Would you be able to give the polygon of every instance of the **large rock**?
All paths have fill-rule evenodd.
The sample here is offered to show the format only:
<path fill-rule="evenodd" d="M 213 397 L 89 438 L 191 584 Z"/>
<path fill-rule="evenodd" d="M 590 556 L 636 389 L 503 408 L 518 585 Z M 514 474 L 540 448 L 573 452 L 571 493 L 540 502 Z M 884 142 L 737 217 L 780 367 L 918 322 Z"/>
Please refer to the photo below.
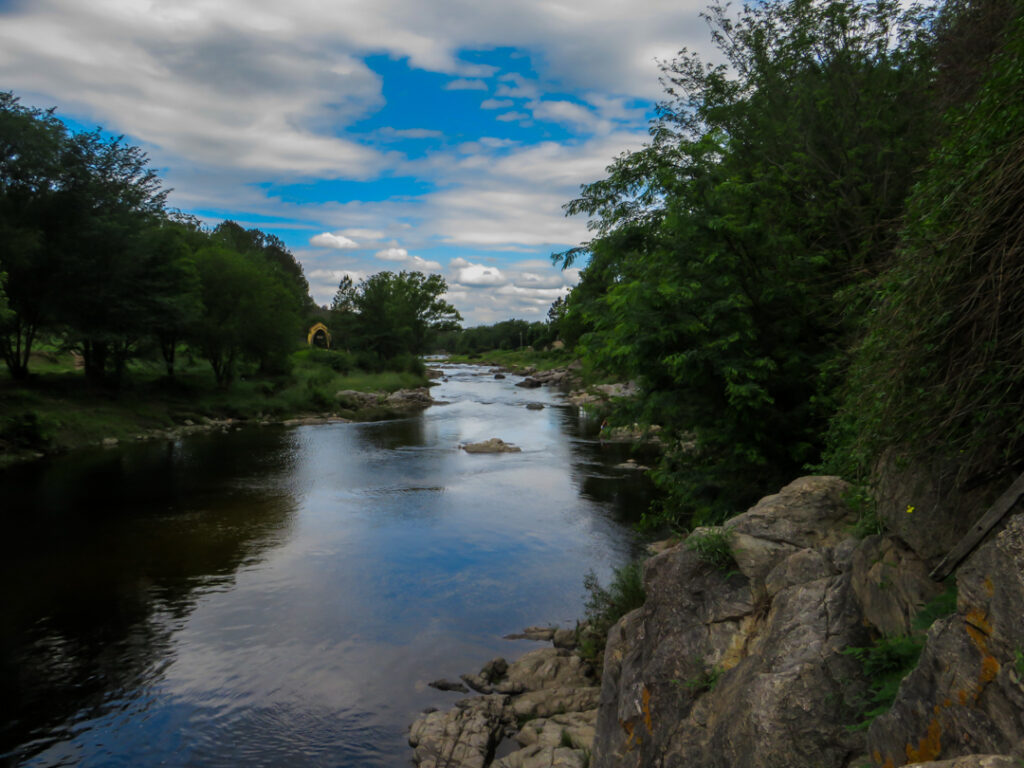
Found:
<path fill-rule="evenodd" d="M 854 722 L 854 703 L 866 690 L 858 664 L 842 650 L 868 640 L 849 572 L 854 543 L 846 531 L 854 516 L 841 500 L 845 484 L 838 478 L 801 478 L 728 524 L 740 573 L 727 573 L 710 566 L 683 542 L 648 560 L 643 574 L 648 599 L 643 607 L 625 617 L 609 632 L 593 762 L 597 768 L 620 766 L 787 768 L 805 766 L 844 768 L 865 750 L 863 733 L 851 733 L 844 725 Z"/>
<path fill-rule="evenodd" d="M 888 536 L 873 536 L 864 540 L 853 554 L 853 584 L 866 619 L 886 636 L 909 635 L 912 629 L 911 618 L 931 599 L 941 592 L 942 587 L 930 578 L 927 565 L 911 550 L 898 540 Z"/>
<path fill-rule="evenodd" d="M 495 768 L 588 768 L 589 760 L 585 750 L 562 747 L 554 747 L 537 744 L 512 753 L 493 764 Z"/>
<path fill-rule="evenodd" d="M 1024 644 L 1024 514 L 1016 514 L 1000 533 L 981 546 L 961 567 L 957 576 L 958 592 L 957 613 L 931 627 L 918 666 L 904 679 L 891 710 L 875 720 L 869 731 L 869 751 L 878 765 L 897 765 L 982 753 L 1024 758 L 1024 665 L 1020 657 Z"/>
<path fill-rule="evenodd" d="M 376 393 L 351 390 L 341 390 L 335 393 L 335 400 L 344 407 L 356 410 L 377 406 L 380 400 L 380 395 Z"/>
<path fill-rule="evenodd" d="M 529 652 L 508 666 L 506 676 L 509 681 L 522 685 L 523 689 L 529 691 L 543 690 L 547 688 L 586 687 L 595 685 L 594 671 L 590 665 L 578 656 L 562 649 L 554 648 L 541 648 Z"/>
<path fill-rule="evenodd" d="M 507 726 L 514 721 L 505 696 L 493 695 L 463 700 L 452 710 L 427 713 L 415 721 L 410 729 L 409 743 L 414 749 L 414 760 L 420 768 L 486 768 L 493 756 L 494 750 Z"/>
<path fill-rule="evenodd" d="M 468 453 L 502 453 L 521 452 L 521 448 L 513 444 L 506 443 L 499 438 L 491 438 L 487 440 L 475 443 L 469 443 L 459 446 Z"/>
<path fill-rule="evenodd" d="M 401 410 L 417 410 L 429 407 L 434 403 L 428 388 L 424 387 L 409 389 L 401 389 L 391 393 L 386 397 L 385 402 L 389 407 Z"/>

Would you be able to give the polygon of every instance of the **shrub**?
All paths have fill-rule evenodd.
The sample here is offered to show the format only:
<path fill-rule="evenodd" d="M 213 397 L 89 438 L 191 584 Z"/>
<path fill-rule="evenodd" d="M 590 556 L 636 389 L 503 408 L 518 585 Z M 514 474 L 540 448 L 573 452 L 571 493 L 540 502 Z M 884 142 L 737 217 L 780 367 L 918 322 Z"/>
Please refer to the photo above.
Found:
<path fill-rule="evenodd" d="M 602 586 L 593 571 L 588 572 L 584 579 L 584 586 L 588 593 L 588 598 L 585 604 L 585 611 L 588 628 L 580 643 L 581 654 L 586 658 L 595 660 L 602 654 L 608 631 L 622 616 L 643 605 L 646 595 L 642 580 L 642 565 L 640 561 L 634 561 L 615 570 L 611 583 L 607 589 Z"/>
<path fill-rule="evenodd" d="M 730 541 L 731 533 L 728 529 L 720 528 L 692 534 L 686 541 L 686 545 L 689 550 L 696 552 L 700 561 L 721 571 L 730 572 L 734 570 L 737 564 L 732 552 Z"/>

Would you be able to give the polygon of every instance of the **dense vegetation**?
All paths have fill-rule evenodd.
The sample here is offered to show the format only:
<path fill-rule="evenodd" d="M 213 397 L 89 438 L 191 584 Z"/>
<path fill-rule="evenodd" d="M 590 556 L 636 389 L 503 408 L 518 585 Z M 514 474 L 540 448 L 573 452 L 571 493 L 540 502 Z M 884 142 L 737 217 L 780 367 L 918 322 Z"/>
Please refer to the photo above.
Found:
<path fill-rule="evenodd" d="M 662 518 L 677 522 L 720 519 L 821 461 L 851 477 L 866 477 L 883 448 L 912 444 L 919 453 L 966 450 L 998 473 L 1018 463 L 1019 419 L 1006 419 L 1021 404 L 1021 228 L 1021 28 L 1014 2 L 953 0 L 940 9 L 854 0 L 780 0 L 748 6 L 736 16 L 717 4 L 706 15 L 724 62 L 711 66 L 687 51 L 663 65 L 666 100 L 658 105 L 648 146 L 615 159 L 606 179 L 587 185 L 566 210 L 591 216 L 592 240 L 554 258 L 564 266 L 590 257 L 559 321 L 595 365 L 639 383 L 644 396 L 627 418 L 662 424 L 676 437 L 655 474 L 667 493 Z"/>

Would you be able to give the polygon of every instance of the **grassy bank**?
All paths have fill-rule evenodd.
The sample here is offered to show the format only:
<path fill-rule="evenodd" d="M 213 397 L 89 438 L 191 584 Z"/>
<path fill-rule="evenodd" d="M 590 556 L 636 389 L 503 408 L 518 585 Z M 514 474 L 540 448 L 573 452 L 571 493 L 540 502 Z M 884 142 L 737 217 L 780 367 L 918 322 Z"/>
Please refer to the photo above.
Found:
<path fill-rule="evenodd" d="M 244 375 L 228 389 L 219 389 L 206 363 L 185 361 L 173 379 L 167 378 L 161 364 L 134 362 L 123 384 L 115 391 L 87 387 L 82 373 L 68 354 L 44 350 L 32 364 L 33 375 L 27 383 L 13 382 L 5 371 L 0 376 L 0 463 L 43 453 L 56 452 L 99 443 L 108 438 L 123 440 L 193 422 L 198 424 L 208 419 L 277 420 L 327 412 L 347 418 L 382 418 L 393 414 L 382 408 L 357 413 L 339 407 L 333 395 L 339 390 L 386 392 L 427 385 L 427 380 L 418 366 L 409 364 L 406 371 L 371 372 L 334 368 L 331 356 L 302 349 L 292 355 L 290 372 L 276 376 Z"/>
<path fill-rule="evenodd" d="M 554 350 L 536 351 L 523 349 L 521 350 L 496 350 L 458 355 L 450 355 L 447 362 L 456 363 L 500 366 L 509 369 L 532 367 L 539 371 L 549 370 L 555 368 L 565 367 L 578 358 L 571 350 Z"/>

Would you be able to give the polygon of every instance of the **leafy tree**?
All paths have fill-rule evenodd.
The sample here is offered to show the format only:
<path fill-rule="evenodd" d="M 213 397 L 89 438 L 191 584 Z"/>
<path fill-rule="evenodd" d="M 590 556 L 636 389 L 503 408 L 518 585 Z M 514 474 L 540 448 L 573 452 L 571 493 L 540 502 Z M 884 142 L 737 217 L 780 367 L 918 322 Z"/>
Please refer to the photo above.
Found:
<path fill-rule="evenodd" d="M 301 316 L 295 310 L 293 296 L 286 285 L 254 260 L 223 245 L 211 244 L 196 253 L 196 266 L 201 286 L 202 314 L 192 330 L 191 340 L 211 365 L 218 385 L 225 388 L 231 384 L 237 373 L 239 363 L 245 360 L 260 362 L 268 358 L 285 353 L 292 348 L 299 333 Z"/>
<path fill-rule="evenodd" d="M 437 332 L 457 328 L 462 318 L 456 309 L 441 297 L 448 288 L 441 275 L 403 271 L 397 274 L 385 271 L 371 276 L 361 281 L 356 288 L 353 300 L 358 316 L 358 345 L 362 348 L 372 350 L 383 359 L 390 359 L 402 354 L 420 354 L 426 351 L 432 335 Z"/>
<path fill-rule="evenodd" d="M 887 2 L 862 4 L 847 0 L 780 0 L 747 6 L 735 19 L 719 4 L 706 15 L 726 63 L 712 67 L 686 51 L 663 68 L 668 97 L 651 126 L 651 144 L 614 160 L 608 178 L 585 187 L 566 211 L 591 215 L 592 241 L 555 258 L 566 267 L 586 252 L 591 258 L 569 300 L 570 309 L 590 331 L 583 343 L 598 365 L 641 382 L 646 418 L 687 436 L 686 448 L 668 451 L 658 476 L 671 491 L 669 513 L 717 516 L 741 506 L 817 458 L 831 403 L 832 378 L 854 328 L 847 318 L 864 300 L 861 285 L 884 266 L 896 243 L 891 222 L 899 216 L 905 194 L 932 141 L 929 89 L 934 76 L 925 14 Z"/>
<path fill-rule="evenodd" d="M 27 378 L 29 358 L 39 330 L 52 320 L 54 281 L 57 270 L 52 249 L 47 247 L 45 232 L 50 202 L 56 192 L 55 181 L 59 175 L 61 152 L 66 139 L 66 128 L 53 114 L 53 110 L 41 110 L 23 106 L 17 97 L 8 92 L 0 92 L 0 269 L 7 273 L 6 289 L 10 313 L 0 320 L 0 352 L 12 377 L 19 379 Z"/>
<path fill-rule="evenodd" d="M 164 261 L 173 256 L 166 250 L 148 248 L 146 232 L 163 221 L 166 193 L 142 149 L 124 142 L 123 137 L 105 138 L 98 130 L 71 136 L 63 153 L 59 190 L 52 201 L 52 219 L 46 227 L 47 239 L 61 270 L 53 277 L 61 298 L 55 316 L 66 328 L 70 344 L 82 353 L 87 379 L 95 383 L 119 379 L 136 344 L 146 335 L 154 307 L 179 289 Z"/>

